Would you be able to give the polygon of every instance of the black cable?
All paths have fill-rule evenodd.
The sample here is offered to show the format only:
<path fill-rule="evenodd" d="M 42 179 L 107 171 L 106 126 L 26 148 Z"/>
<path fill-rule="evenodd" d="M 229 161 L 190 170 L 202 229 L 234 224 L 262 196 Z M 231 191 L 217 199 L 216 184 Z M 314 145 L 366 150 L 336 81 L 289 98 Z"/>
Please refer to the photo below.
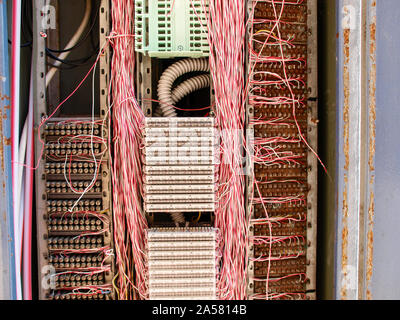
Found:
<path fill-rule="evenodd" d="M 98 14 L 100 7 L 100 1 L 97 6 L 98 7 L 92 6 L 92 11 L 90 17 L 90 26 L 84 37 L 75 45 L 73 47 L 62 50 L 57 50 L 46 47 L 46 56 L 51 59 L 60 62 L 64 65 L 58 65 L 51 63 L 47 61 L 47 66 L 56 68 L 60 70 L 69 70 L 88 65 L 92 63 L 91 58 L 97 55 L 99 50 L 99 43 L 96 45 L 94 42 L 93 31 L 96 24 L 98 18 Z M 77 48 L 83 44 L 87 39 L 90 34 L 91 45 L 92 45 L 94 51 L 88 56 L 83 58 L 73 59 L 61 59 L 52 53 L 59 53 L 71 51 Z"/>
<path fill-rule="evenodd" d="M 92 48 L 93 49 L 95 50 L 98 46 L 97 44 L 96 46 L 95 39 L 95 32 L 91 32 L 90 35 L 90 41 Z M 95 23 L 96 23 L 97 17 L 97 15 L 94 22 Z"/>
<path fill-rule="evenodd" d="M 22 19 L 21 27 L 21 31 L 22 39 L 32 39 L 33 37 L 32 28 L 31 30 L 32 21 L 31 17 L 32 13 L 31 9 L 28 6 L 30 2 L 29 0 L 23 0 L 22 3 L 22 9 L 26 19 Z M 25 48 L 31 46 L 33 42 L 32 40 L 28 40 L 28 41 L 20 45 L 21 48 Z M 27 37 L 25 30 L 27 27 L 28 29 L 28 35 Z M 11 46 L 12 42 L 9 38 L 8 38 L 8 42 Z M 27 21 L 27 23 L 23 23 L 23 22 Z"/>
<path fill-rule="evenodd" d="M 47 62 L 47 66 L 49 67 L 53 67 L 60 70 L 68 70 L 75 69 L 79 67 L 82 67 L 88 65 L 92 63 L 93 62 L 89 61 L 85 63 L 80 64 L 82 65 L 66 66 L 59 66 L 58 64 L 58 66 L 51 63 Z"/>
<path fill-rule="evenodd" d="M 25 27 L 27 30 L 28 38 L 26 39 L 33 39 L 33 33 L 32 29 L 33 21 L 32 16 L 33 12 L 32 1 L 27 0 L 23 0 L 22 2 L 23 10 L 25 17 L 26 18 L 22 20 L 27 22 L 26 23 L 22 23 L 22 31 L 24 31 Z M 25 32 L 21 32 L 24 34 L 25 34 Z"/>
<path fill-rule="evenodd" d="M 83 58 L 73 59 L 61 59 L 54 55 L 46 48 L 46 55 L 50 58 L 54 60 L 58 61 L 64 64 L 75 66 L 79 66 L 91 59 L 94 56 L 98 54 L 98 49 L 97 51 L 93 51 L 89 56 Z"/>
<path fill-rule="evenodd" d="M 78 41 L 75 45 L 69 48 L 61 50 L 51 49 L 52 48 L 47 48 L 49 52 L 57 53 L 61 53 L 71 51 L 79 47 L 85 42 L 88 37 L 92 32 L 95 25 L 98 17 L 98 13 L 100 8 L 100 1 L 98 1 L 98 4 L 95 13 L 95 17 L 88 31 L 83 38 Z"/>
<path fill-rule="evenodd" d="M 28 47 L 32 45 L 32 41 L 28 41 L 30 42 L 27 42 L 23 44 L 20 45 L 21 48 Z M 9 38 L 8 41 L 9 45 L 13 44 L 12 43 L 12 42 Z"/>

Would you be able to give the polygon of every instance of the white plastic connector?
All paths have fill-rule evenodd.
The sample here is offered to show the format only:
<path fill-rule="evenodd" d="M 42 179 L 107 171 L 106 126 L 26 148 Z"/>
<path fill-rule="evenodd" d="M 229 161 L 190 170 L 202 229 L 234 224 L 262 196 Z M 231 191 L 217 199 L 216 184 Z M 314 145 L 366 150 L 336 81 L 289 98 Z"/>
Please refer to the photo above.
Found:
<path fill-rule="evenodd" d="M 146 175 L 144 178 L 144 182 L 147 184 L 155 184 L 159 185 L 168 184 L 173 184 L 177 185 L 186 184 L 213 184 L 214 180 L 214 175 Z"/>
<path fill-rule="evenodd" d="M 204 117 L 188 118 L 184 117 L 168 118 L 159 118 L 147 117 L 145 120 L 145 126 L 149 128 L 172 127 L 187 127 L 191 128 L 196 127 L 214 127 L 215 123 L 214 118 L 210 117 Z"/>
<path fill-rule="evenodd" d="M 147 195 L 146 200 L 147 198 L 147 203 L 153 203 L 151 204 L 158 203 L 162 204 L 171 203 L 201 203 L 214 202 L 215 200 L 215 196 L 212 192 L 211 194 L 171 194 Z"/>
<path fill-rule="evenodd" d="M 214 203 L 188 203 L 180 204 L 182 203 L 166 204 L 168 203 L 160 204 L 153 204 L 145 202 L 144 207 L 145 211 L 150 212 L 156 213 L 167 212 L 212 212 L 215 208 L 215 207 Z"/>
<path fill-rule="evenodd" d="M 146 165 L 151 165 L 155 166 L 156 165 L 160 166 L 171 165 L 180 165 L 184 166 L 193 165 L 211 165 L 215 163 L 214 158 L 213 156 L 203 156 L 199 157 L 193 156 L 195 157 L 146 157 L 144 161 Z"/>
<path fill-rule="evenodd" d="M 202 137 L 197 137 L 187 136 L 177 137 L 149 136 L 144 137 L 144 144 L 146 148 L 149 147 L 213 147 L 217 148 L 217 141 L 214 136 Z"/>
<path fill-rule="evenodd" d="M 147 233 L 147 262 L 149 273 L 148 282 L 150 299 L 216 299 L 216 234 L 217 230 L 212 228 L 163 228 L 161 229 L 150 229 Z"/>
<path fill-rule="evenodd" d="M 152 194 L 166 194 L 195 193 L 214 193 L 216 189 L 216 186 L 211 184 L 200 184 L 192 185 L 194 184 L 182 185 L 176 185 L 170 184 L 164 185 L 160 185 L 144 184 L 144 190 L 145 196 Z"/>
<path fill-rule="evenodd" d="M 219 161 L 218 152 L 215 139 L 216 131 L 213 118 L 145 118 L 145 145 L 143 161 L 144 165 L 144 207 L 147 212 L 167 212 L 171 213 L 201 211 L 211 212 L 215 210 L 215 201 L 216 167 Z"/>
<path fill-rule="evenodd" d="M 143 167 L 143 171 L 146 175 L 150 175 L 154 174 L 155 175 L 164 174 L 168 175 L 177 174 L 183 175 L 181 174 L 186 174 L 190 175 L 195 174 L 210 175 L 214 174 L 215 166 L 211 165 L 199 166 L 192 166 L 188 165 L 190 166 L 145 166 Z"/>

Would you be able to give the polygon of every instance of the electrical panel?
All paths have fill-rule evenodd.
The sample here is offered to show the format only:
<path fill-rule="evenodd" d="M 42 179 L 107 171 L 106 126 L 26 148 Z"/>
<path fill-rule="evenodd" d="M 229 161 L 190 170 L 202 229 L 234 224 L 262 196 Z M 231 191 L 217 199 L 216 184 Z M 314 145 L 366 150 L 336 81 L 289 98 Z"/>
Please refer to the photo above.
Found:
<path fill-rule="evenodd" d="M 40 298 L 61 300 L 126 299 L 315 299 L 316 247 L 317 98 L 316 87 L 316 0 L 285 3 L 276 1 L 168 0 L 101 0 L 96 8 L 85 3 L 95 14 L 89 33 L 98 25 L 99 47 L 89 64 L 78 65 L 87 67 L 88 73 L 71 96 L 93 75 L 91 87 L 83 96 L 91 96 L 91 106 L 82 106 L 82 114 L 74 117 L 59 113 L 59 109 L 67 100 L 55 99 L 53 81 L 47 88 L 44 74 L 52 67 L 45 64 L 46 40 L 38 36 L 35 43 L 35 57 L 38 70 L 35 101 L 38 106 L 34 123 L 42 139 L 35 144 L 39 164 L 36 179 Z M 36 0 L 35 31 L 42 31 L 39 23 L 44 0 Z"/>

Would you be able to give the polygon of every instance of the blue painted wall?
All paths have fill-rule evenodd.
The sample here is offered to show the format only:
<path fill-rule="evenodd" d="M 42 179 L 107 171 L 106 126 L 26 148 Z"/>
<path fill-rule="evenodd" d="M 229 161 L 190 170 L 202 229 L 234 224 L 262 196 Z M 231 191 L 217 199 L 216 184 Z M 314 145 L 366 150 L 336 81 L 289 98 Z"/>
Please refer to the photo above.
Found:
<path fill-rule="evenodd" d="M 399 246 L 400 234 L 400 37 L 398 33 L 400 18 L 400 0 L 377 0 L 377 6 L 377 90 L 376 94 L 377 102 L 376 110 L 377 114 L 376 124 L 375 195 L 374 240 L 373 262 L 374 265 L 371 286 L 372 299 L 400 299 L 400 250 Z"/>
<path fill-rule="evenodd" d="M 11 157 L 11 124 L 10 93 L 10 84 L 8 48 L 7 7 L 7 1 L 0 1 L 0 74 L 0 113 L 1 117 L 0 148 L 0 240 L 0 299 L 15 299 L 16 295 L 15 288 L 15 276 L 14 253 L 12 204 Z"/>

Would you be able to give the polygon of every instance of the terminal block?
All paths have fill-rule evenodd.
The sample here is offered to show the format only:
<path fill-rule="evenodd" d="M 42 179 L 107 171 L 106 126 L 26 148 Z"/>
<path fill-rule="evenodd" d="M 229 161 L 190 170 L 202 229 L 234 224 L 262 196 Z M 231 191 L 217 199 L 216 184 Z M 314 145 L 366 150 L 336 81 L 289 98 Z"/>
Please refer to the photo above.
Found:
<path fill-rule="evenodd" d="M 209 47 L 207 39 L 207 21 L 208 1 L 198 0 L 135 0 L 135 28 L 136 32 L 135 43 L 136 52 L 141 52 L 151 57 L 163 58 L 182 57 L 190 57 L 195 58 L 209 56 Z"/>

